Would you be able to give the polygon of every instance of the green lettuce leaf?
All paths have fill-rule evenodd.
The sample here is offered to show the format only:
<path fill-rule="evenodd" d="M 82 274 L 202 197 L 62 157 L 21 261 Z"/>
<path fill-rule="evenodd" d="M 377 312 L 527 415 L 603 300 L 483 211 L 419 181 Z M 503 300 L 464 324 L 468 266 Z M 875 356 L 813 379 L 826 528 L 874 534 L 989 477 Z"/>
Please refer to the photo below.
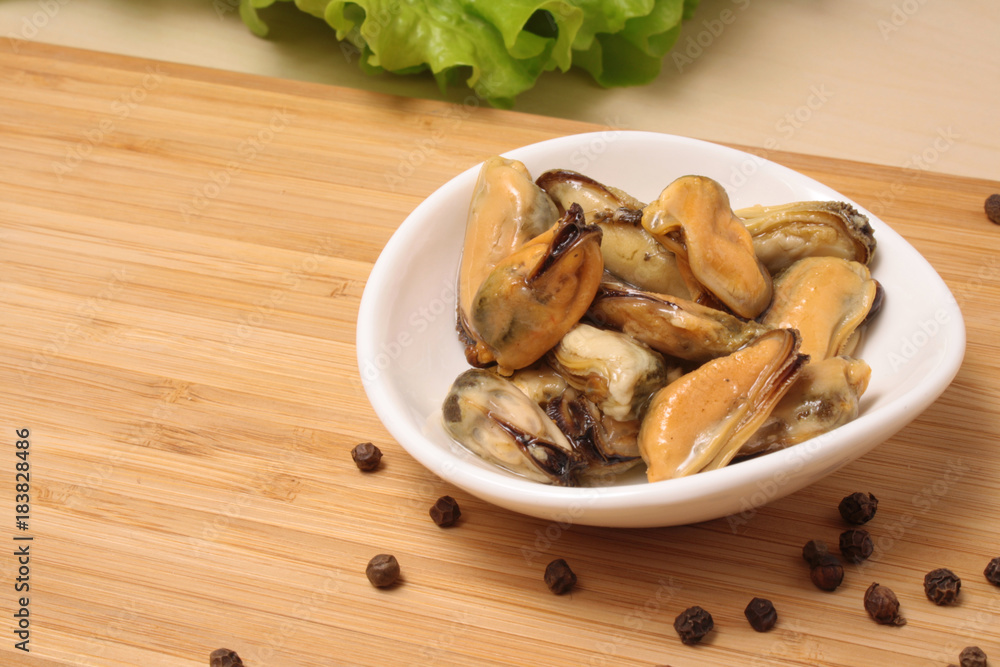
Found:
<path fill-rule="evenodd" d="M 659 74 L 663 57 L 676 41 L 681 21 L 689 17 L 698 0 L 353 0 L 240 0 L 240 17 L 255 34 L 266 37 L 268 28 L 258 12 L 278 1 L 292 2 L 301 10 L 326 21 L 336 32 L 337 38 L 355 50 L 365 71 L 407 73 L 429 70 L 443 88 L 462 78 L 473 91 L 494 106 L 511 107 L 517 95 L 532 87 L 542 72 L 553 70 L 567 71 L 573 64 L 585 68 L 602 87 L 647 84 Z"/>

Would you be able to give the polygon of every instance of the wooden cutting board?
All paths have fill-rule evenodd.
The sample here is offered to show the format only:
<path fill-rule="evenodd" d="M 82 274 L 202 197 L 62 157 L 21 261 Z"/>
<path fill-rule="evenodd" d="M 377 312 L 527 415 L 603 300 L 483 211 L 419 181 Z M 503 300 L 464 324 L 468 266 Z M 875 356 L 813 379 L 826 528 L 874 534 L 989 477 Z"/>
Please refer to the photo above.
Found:
<path fill-rule="evenodd" d="M 947 665 L 968 645 L 978 645 L 1000 662 L 1000 588 L 987 583 L 982 570 L 1000 551 L 1000 345 L 1000 229 L 984 217 L 982 203 L 1000 184 L 772 151 L 767 157 L 813 176 L 874 210 L 921 251 L 951 286 L 967 317 L 968 349 L 964 367 L 941 399 L 895 438 L 819 484 L 743 516 L 679 528 L 620 530 L 552 524 L 497 509 L 442 482 L 410 458 L 376 420 L 357 379 L 353 326 L 365 280 L 382 247 L 410 210 L 443 182 L 492 153 L 596 126 L 477 107 L 399 98 L 11 41 L 0 56 L 0 453 L 0 515 L 3 525 L 0 663 L 7 665 L 205 665 L 216 647 L 235 649 L 249 667 L 305 665 L 779 665 Z M 835 507 L 844 494 L 870 490 L 881 502 L 870 528 L 878 549 L 867 567 L 848 567 L 844 585 L 831 594 L 812 587 L 799 551 L 810 538 L 835 543 L 844 526 Z M 898 628 L 878 626 L 862 610 L 862 594 L 873 580 L 895 589 L 909 624 Z M 700 647 L 683 646 L 671 626 L 674 616 L 695 603 L 712 612 L 717 629 Z M 963 580 L 960 605 L 936 608 L 923 596 L 922 575 L 936 567 L 951 567 Z M 405 582 L 392 590 L 373 589 L 363 574 L 368 559 L 383 551 L 399 557 Z M 20 428 L 27 430 L 30 497 L 25 530 L 16 529 L 15 479 Z M 766 635 L 751 631 L 742 611 L 752 596 L 770 597 L 779 611 L 779 625 Z M 561 556 L 580 577 L 574 593 L 557 598 L 542 583 L 544 564 Z M 456 496 L 464 515 L 458 526 L 441 530 L 428 517 L 429 506 L 443 493 Z M 381 469 L 365 475 L 351 462 L 350 448 L 373 440 L 386 454 Z M 30 654 L 15 648 L 20 597 L 28 598 Z M 29 591 L 15 592 L 21 565 L 13 552 L 29 544 Z"/>

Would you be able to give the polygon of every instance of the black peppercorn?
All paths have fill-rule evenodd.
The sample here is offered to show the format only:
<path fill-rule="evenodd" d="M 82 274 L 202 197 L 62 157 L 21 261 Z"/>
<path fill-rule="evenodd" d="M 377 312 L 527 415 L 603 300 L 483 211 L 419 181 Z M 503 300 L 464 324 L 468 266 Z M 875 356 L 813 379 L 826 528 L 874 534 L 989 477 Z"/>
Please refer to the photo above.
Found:
<path fill-rule="evenodd" d="M 989 220 L 996 224 L 1000 224 L 1000 194 L 992 194 L 985 200 L 984 209 Z"/>
<path fill-rule="evenodd" d="M 946 605 L 953 604 L 958 597 L 961 585 L 961 580 L 954 572 L 945 568 L 939 568 L 927 573 L 924 579 L 924 590 L 929 600 L 938 605 Z"/>
<path fill-rule="evenodd" d="M 880 624 L 901 626 L 906 624 L 906 620 L 900 615 L 899 610 L 900 605 L 896 596 L 892 590 L 877 583 L 872 583 L 865 593 L 864 598 L 864 606 L 873 620 Z"/>
<path fill-rule="evenodd" d="M 698 644 L 714 627 L 714 622 L 711 614 L 698 606 L 692 606 L 677 616 L 673 625 L 682 642 L 687 645 Z"/>
<path fill-rule="evenodd" d="M 839 504 L 838 509 L 843 519 L 849 523 L 858 525 L 866 523 L 873 518 L 876 512 L 878 504 L 877 498 L 870 493 L 855 492 L 843 498 Z"/>
<path fill-rule="evenodd" d="M 813 583 L 822 590 L 829 591 L 833 591 L 842 583 L 844 575 L 843 565 L 837 557 L 831 554 L 827 554 L 819 557 L 812 565 L 810 572 L 810 577 Z"/>
<path fill-rule="evenodd" d="M 846 560 L 852 563 L 859 563 L 870 557 L 874 549 L 874 545 L 869 533 L 863 529 L 852 529 L 841 533 L 839 540 L 839 545 L 840 551 Z"/>
<path fill-rule="evenodd" d="M 749 603 L 744 612 L 747 619 L 753 629 L 758 632 L 765 632 L 773 628 L 777 620 L 777 616 L 775 608 L 770 600 L 755 597 Z"/>
<path fill-rule="evenodd" d="M 380 588 L 391 586 L 399 580 L 400 574 L 400 567 L 398 561 L 393 555 L 387 554 L 380 554 L 373 557 L 369 562 L 366 568 L 366 575 L 372 585 Z"/>
<path fill-rule="evenodd" d="M 817 540 L 811 540 L 803 546 L 802 553 L 803 558 L 811 567 L 818 561 L 820 557 L 828 555 L 829 551 L 825 542 Z"/>
<path fill-rule="evenodd" d="M 379 465 L 382 457 L 382 453 L 378 447 L 369 442 L 357 444 L 353 449 L 351 453 L 354 461 L 359 469 L 367 472 L 375 470 Z"/>
<path fill-rule="evenodd" d="M 1000 586 L 1000 557 L 996 557 L 989 562 L 984 571 L 984 574 L 990 583 Z"/>
<path fill-rule="evenodd" d="M 971 646 L 963 649 L 959 656 L 960 662 L 958 667 L 987 667 L 987 656 L 979 647 Z"/>
<path fill-rule="evenodd" d="M 450 496 L 446 495 L 438 499 L 430 509 L 429 513 L 434 522 L 441 527 L 449 527 L 455 524 L 462 514 L 456 500 Z"/>
<path fill-rule="evenodd" d="M 549 589 L 558 596 L 566 593 L 574 587 L 577 581 L 577 577 L 565 560 L 560 558 L 552 561 L 547 565 L 544 575 L 544 580 Z"/>
<path fill-rule="evenodd" d="M 210 655 L 210 667 L 243 667 L 244 664 L 236 652 L 225 648 L 221 648 L 213 651 Z"/>

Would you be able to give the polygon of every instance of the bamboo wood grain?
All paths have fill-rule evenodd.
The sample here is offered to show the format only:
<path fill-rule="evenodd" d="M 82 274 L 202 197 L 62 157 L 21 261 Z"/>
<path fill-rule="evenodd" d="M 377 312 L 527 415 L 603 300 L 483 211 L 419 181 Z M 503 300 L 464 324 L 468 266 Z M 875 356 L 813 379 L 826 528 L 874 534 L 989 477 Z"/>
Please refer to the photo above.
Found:
<path fill-rule="evenodd" d="M 4 587 L 0 663 L 16 665 L 204 665 L 215 647 L 236 649 L 249 667 L 315 665 L 774 665 L 781 666 L 946 665 L 971 643 L 1000 660 L 1000 589 L 985 582 L 983 567 L 1000 552 L 1000 345 L 1000 228 L 986 221 L 981 204 L 999 183 L 782 153 L 767 156 L 840 190 L 878 213 L 922 252 L 951 286 L 965 314 L 969 341 L 965 365 L 944 396 L 898 436 L 820 483 L 740 517 L 669 529 L 620 530 L 553 524 L 496 509 L 443 483 L 407 456 L 377 421 L 360 386 L 355 362 L 354 321 L 367 273 L 394 229 L 425 195 L 483 157 L 546 138 L 602 128 L 581 123 L 137 60 L 24 42 L 0 60 L 0 398 L 0 509 L 8 541 L 14 533 L 14 429 L 31 429 L 31 654 L 15 650 L 10 629 L 15 561 L 0 555 Z M 870 528 L 878 550 L 867 566 L 848 568 L 844 585 L 832 594 L 813 588 L 799 554 L 813 537 L 835 543 L 843 525 L 835 508 L 841 497 L 855 490 L 873 491 L 881 503 Z M 864 613 L 860 596 L 874 579 L 896 590 L 910 624 L 900 628 L 877 627 Z M 681 646 L 671 626 L 675 614 L 696 603 L 712 612 L 718 631 L 699 647 Z M 961 605 L 935 608 L 923 597 L 922 576 L 935 567 L 950 567 L 963 578 Z M 404 584 L 390 590 L 374 590 L 362 574 L 369 557 L 393 552 L 402 564 Z M 554 557 L 567 557 L 580 580 L 571 596 L 553 597 L 541 582 L 544 565 Z M 772 598 L 781 620 L 767 635 L 753 632 L 741 614 L 751 597 Z M 382 468 L 374 474 L 359 473 L 348 455 L 353 444 L 371 439 L 386 453 Z M 459 526 L 440 530 L 426 515 L 435 498 L 455 495 L 464 511 Z"/>

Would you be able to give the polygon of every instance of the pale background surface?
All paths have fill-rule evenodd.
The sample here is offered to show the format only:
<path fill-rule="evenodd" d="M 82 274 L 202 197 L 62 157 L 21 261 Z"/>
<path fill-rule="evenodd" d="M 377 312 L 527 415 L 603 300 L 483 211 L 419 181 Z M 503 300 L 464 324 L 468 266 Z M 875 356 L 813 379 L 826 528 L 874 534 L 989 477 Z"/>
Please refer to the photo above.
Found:
<path fill-rule="evenodd" d="M 980 0 L 947 3 L 940 0 L 705 0 L 687 25 L 674 52 L 696 56 L 691 63 L 667 57 L 660 78 L 650 86 L 606 91 L 596 86 L 584 72 L 548 74 L 516 103 L 518 111 L 588 121 L 621 128 L 661 131 L 712 140 L 997 180 L 1000 176 L 1000 52 L 996 33 L 1000 24 L 1000 1 Z M 267 41 L 253 36 L 239 19 L 231 0 L 0 0 L 0 37 L 5 50 L 16 48 L 10 37 L 243 72 L 341 85 L 409 96 L 442 99 L 430 77 L 366 76 L 342 54 L 330 28 L 283 2 L 263 13 L 273 29 Z M 734 19 L 719 32 L 718 18 L 728 8 Z M 460 102 L 468 91 L 454 88 L 444 98 Z"/>

